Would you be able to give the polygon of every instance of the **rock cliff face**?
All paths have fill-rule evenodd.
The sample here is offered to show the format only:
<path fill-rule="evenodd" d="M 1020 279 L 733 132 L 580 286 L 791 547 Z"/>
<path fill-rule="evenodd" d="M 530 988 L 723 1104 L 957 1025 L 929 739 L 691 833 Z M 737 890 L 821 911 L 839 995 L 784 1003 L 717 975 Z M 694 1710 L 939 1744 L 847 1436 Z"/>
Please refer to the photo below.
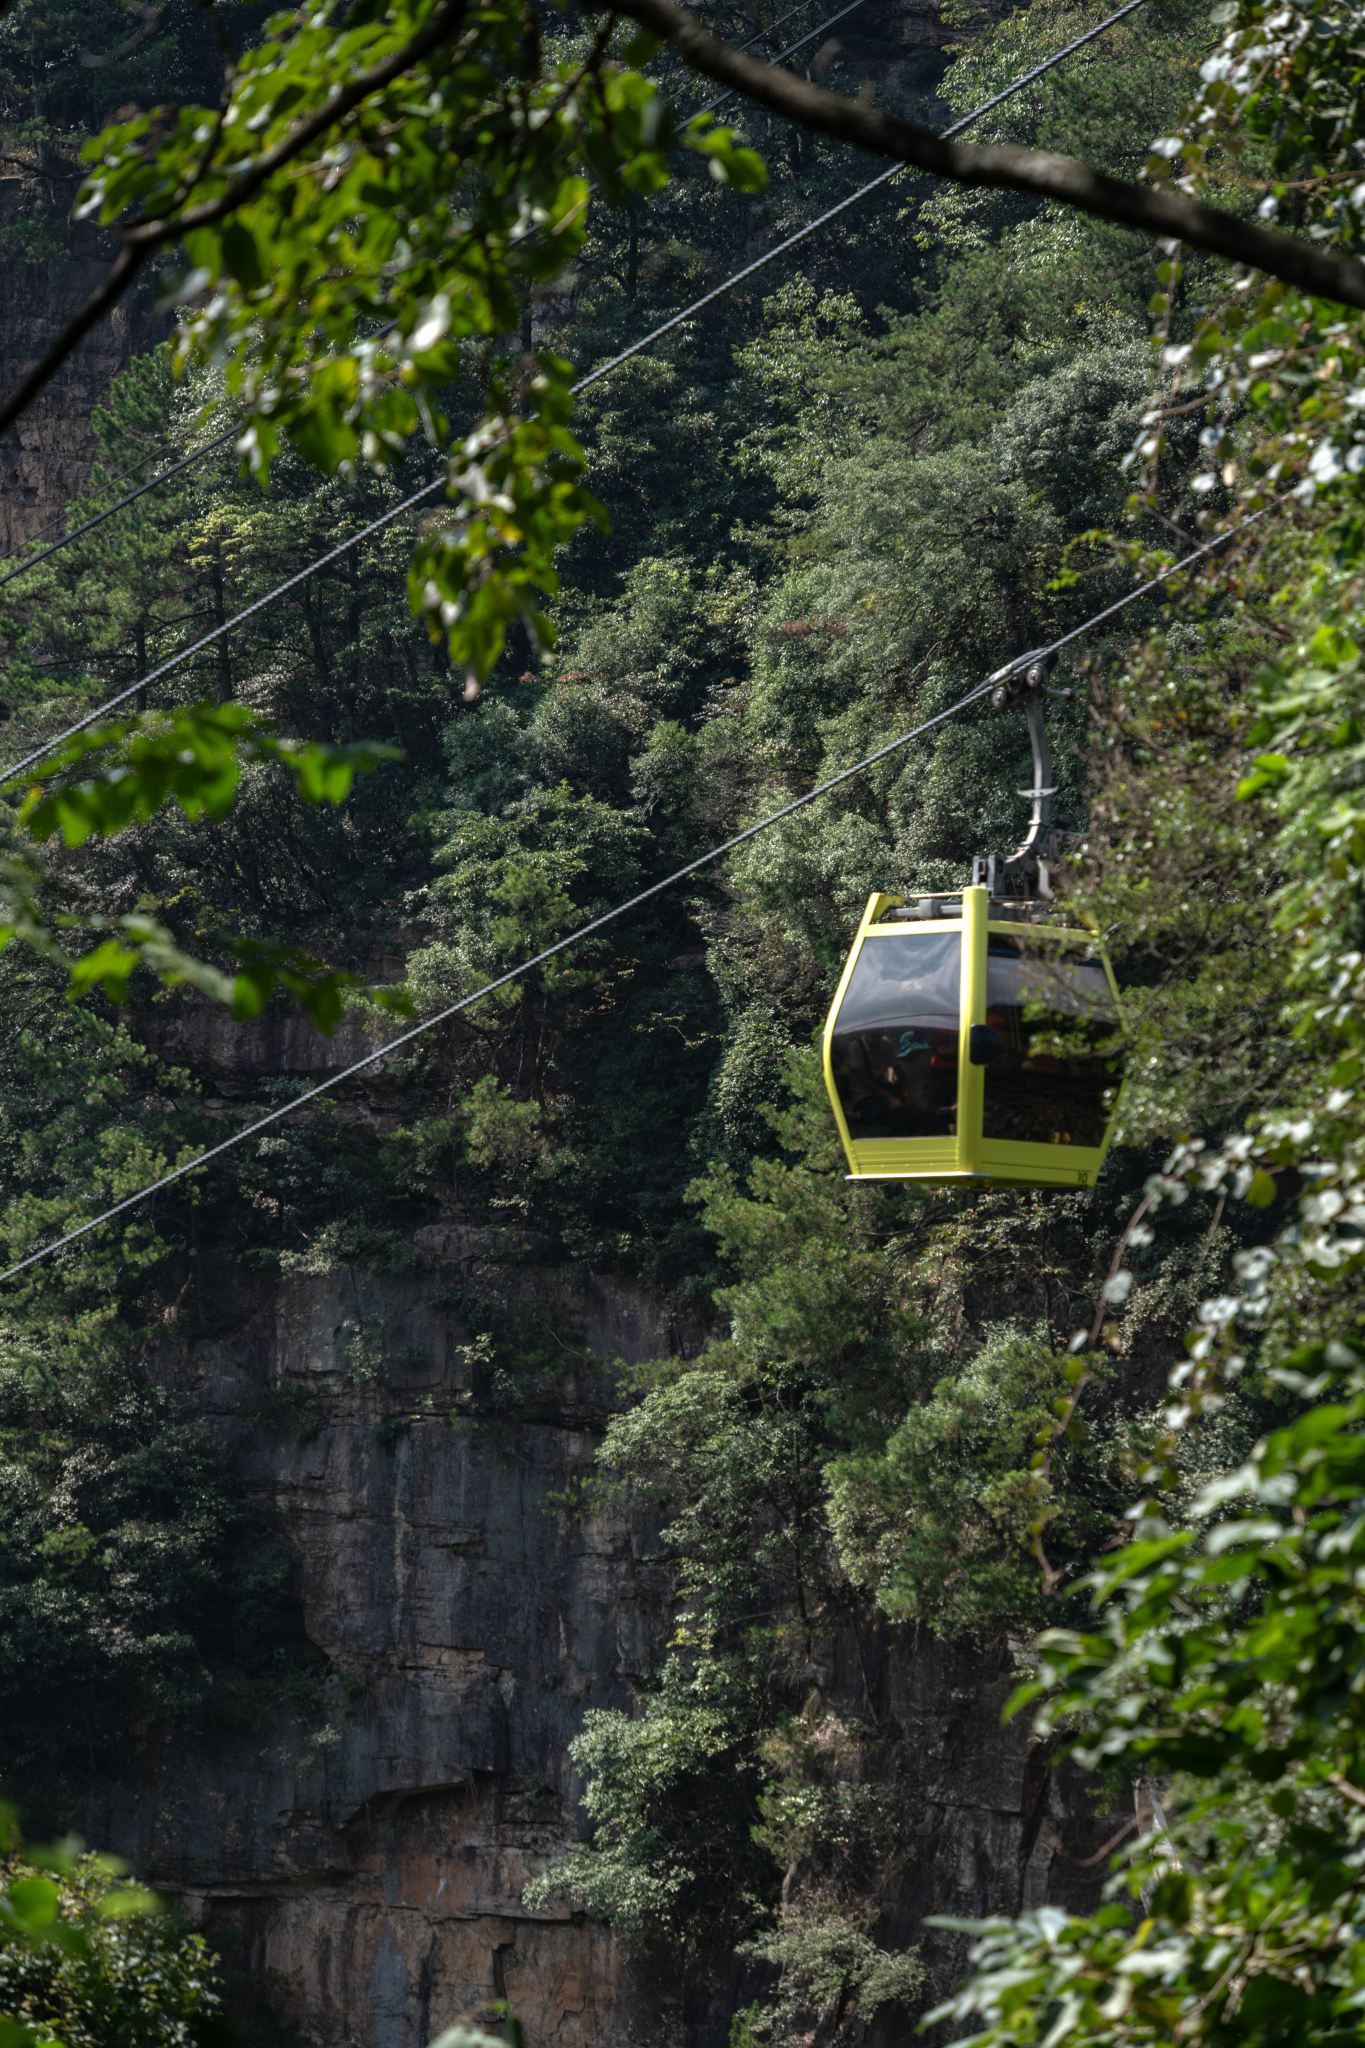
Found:
<path fill-rule="evenodd" d="M 325 1660 L 326 1727 L 302 1723 L 284 1705 L 258 1729 L 203 1745 L 144 1752 L 87 1817 L 88 1830 L 172 1890 L 250 1977 L 271 1984 L 296 2033 L 318 2048 L 409 2048 L 504 1997 L 518 2010 L 532 2047 L 613 2048 L 656 2040 L 722 2048 L 730 2012 L 759 1988 L 724 1972 L 670 1980 L 634 1965 L 603 1928 L 564 1911 L 532 1913 L 521 1902 L 526 1879 L 582 1832 L 578 1785 L 566 1749 L 589 1707 L 630 1707 L 632 1688 L 665 1654 L 665 1588 L 646 1523 L 574 1516 L 558 1498 L 588 1466 L 618 1392 L 611 1363 L 692 1350 L 705 1339 L 623 1280 L 547 1263 L 546 1248 L 525 1232 L 464 1221 L 418 1231 L 410 1270 L 388 1276 L 347 1270 L 268 1283 L 204 1261 L 193 1313 L 199 1331 L 167 1347 L 167 1369 L 195 1395 L 224 1457 L 288 1536 L 307 1634 Z M 889 1631 L 870 1644 L 836 1636 L 817 1646 L 807 1678 L 833 1709 L 875 1714 L 916 1844 L 880 1936 L 908 1946 L 930 1912 L 986 1913 L 1091 1896 L 1093 1876 L 1077 1867 L 1114 1827 L 1091 1816 L 1075 1775 L 1049 1772 L 998 1716 L 1011 1681 L 999 1655 Z M 480 1362 L 480 1307 L 494 1306 L 563 1358 L 534 1384 L 500 1386 Z M 311 1066 L 298 1031 L 265 1050 L 283 1068 Z M 940 1948 L 940 1975 L 957 1959 Z"/>
<path fill-rule="evenodd" d="M 536 1243 L 517 1233 L 450 1226 L 418 1233 L 415 1271 L 397 1280 L 344 1272 L 262 1291 L 230 1272 L 207 1275 L 215 1335 L 188 1343 L 189 1380 L 226 1458 L 289 1533 L 308 1634 L 327 1659 L 328 1727 L 312 1742 L 287 1712 L 257 1733 L 202 1750 L 146 1756 L 90 1817 L 91 1834 L 119 1846 L 222 1933 L 241 1933 L 247 1965 L 286 1984 L 303 2033 L 319 2042 L 417 2048 L 438 2028 L 504 1995 L 520 2010 L 532 2040 L 624 2040 L 620 1960 L 603 1929 L 521 1907 L 524 1880 L 577 1831 L 577 1790 L 565 1750 L 588 1705 L 628 1705 L 630 1676 L 649 1671 L 659 1651 L 662 1581 L 640 1558 L 647 1531 L 569 1518 L 552 1499 L 588 1466 L 612 1396 L 612 1375 L 597 1355 L 641 1359 L 674 1342 L 651 1304 L 626 1287 L 544 1268 Z M 451 1303 L 494 1299 L 564 1346 L 564 1369 L 545 1396 L 504 1416 L 495 1397 L 472 1408 L 472 1328 Z"/>
<path fill-rule="evenodd" d="M 80 492 L 88 478 L 96 447 L 89 423 L 91 408 L 104 400 L 114 377 L 135 354 L 152 349 L 169 331 L 144 290 L 130 298 L 90 332 L 25 415 L 0 443 L 0 559 L 55 521 L 56 534 L 66 503 Z M 109 238 L 91 227 L 67 227 L 63 221 L 73 191 L 69 181 L 55 186 L 30 174 L 0 175 L 0 227 L 19 219 L 52 222 L 69 253 L 39 261 L 6 260 L 4 293 L 0 296 L 0 354 L 6 391 L 16 386 L 41 358 L 104 275 L 112 252 Z"/>
<path fill-rule="evenodd" d="M 437 2028 L 504 1994 L 521 2010 L 533 2039 L 610 2041 L 618 2036 L 619 1962 L 601 1929 L 523 1910 L 521 1886 L 572 1829 L 577 1797 L 565 1751 L 587 1705 L 626 1705 L 629 1676 L 650 1668 L 660 1612 L 658 1576 L 640 1562 L 637 1532 L 570 1520 L 549 1498 L 585 1469 L 612 1394 L 595 1352 L 642 1358 L 667 1341 L 648 1305 L 627 1290 L 542 1270 L 534 1244 L 515 1233 L 452 1227 L 419 1233 L 416 1271 L 397 1280 L 344 1272 L 253 1295 L 238 1274 L 210 1276 L 216 1334 L 188 1345 L 190 1381 L 226 1457 L 289 1533 L 309 1636 L 327 1658 L 328 1727 L 312 1744 L 290 1716 L 214 1750 L 151 1758 L 91 1822 L 211 1922 L 237 1921 L 253 1967 L 287 1982 L 303 2032 L 320 2042 L 416 2048 Z M 470 1328 L 450 1306 L 471 1294 L 500 1300 L 565 1343 L 565 1369 L 548 1399 L 505 1419 L 495 1403 L 471 1416 Z"/>

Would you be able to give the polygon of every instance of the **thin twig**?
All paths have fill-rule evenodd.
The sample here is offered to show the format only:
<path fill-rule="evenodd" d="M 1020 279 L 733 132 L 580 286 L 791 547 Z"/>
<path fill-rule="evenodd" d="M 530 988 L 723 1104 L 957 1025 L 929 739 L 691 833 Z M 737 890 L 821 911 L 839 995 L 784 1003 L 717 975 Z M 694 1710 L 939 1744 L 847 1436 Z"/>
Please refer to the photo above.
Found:
<path fill-rule="evenodd" d="M 1099 1341 L 1108 1300 L 1106 1289 L 1116 1279 L 1123 1258 L 1131 1242 L 1132 1234 L 1145 1215 L 1155 1196 L 1155 1190 L 1146 1194 L 1128 1220 L 1117 1245 L 1105 1283 L 1100 1292 L 1095 1319 L 1088 1337 L 1087 1348 L 1093 1348 Z"/>
<path fill-rule="evenodd" d="M 1053 1841 L 1054 1852 L 1077 1868 L 1090 1868 L 1097 1864 L 1134 1830 L 1139 1826 L 1137 1818 L 1133 1817 L 1126 1821 L 1112 1837 L 1094 1854 L 1083 1859 L 1074 1857 L 1062 1847 L 1060 1840 Z"/>
<path fill-rule="evenodd" d="M 1200 1259 L 1207 1250 L 1217 1231 L 1224 1211 L 1226 1200 L 1226 1189 L 1222 1189 L 1219 1194 L 1212 1219 L 1200 1247 Z"/>

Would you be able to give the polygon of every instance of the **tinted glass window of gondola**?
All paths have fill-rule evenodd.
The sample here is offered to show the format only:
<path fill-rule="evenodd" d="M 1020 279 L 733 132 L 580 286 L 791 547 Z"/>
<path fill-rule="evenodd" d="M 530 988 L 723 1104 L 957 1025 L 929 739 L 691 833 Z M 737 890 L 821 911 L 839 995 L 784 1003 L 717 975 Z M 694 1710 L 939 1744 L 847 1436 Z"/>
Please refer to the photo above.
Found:
<path fill-rule="evenodd" d="M 1023 940 L 992 935 L 988 942 L 986 1021 L 1003 1042 L 1003 1049 L 985 1065 L 984 1136 L 989 1139 L 1099 1147 L 1104 1141 L 1109 1093 L 1119 1078 L 1111 1039 L 1118 1027 L 1118 1012 L 1100 959 Z"/>
<path fill-rule="evenodd" d="M 831 1065 L 843 1110 L 854 1139 L 951 1136 L 955 1131 L 959 1041 L 961 937 L 955 932 L 887 935 L 865 939 L 837 1015 L 831 1042 Z"/>

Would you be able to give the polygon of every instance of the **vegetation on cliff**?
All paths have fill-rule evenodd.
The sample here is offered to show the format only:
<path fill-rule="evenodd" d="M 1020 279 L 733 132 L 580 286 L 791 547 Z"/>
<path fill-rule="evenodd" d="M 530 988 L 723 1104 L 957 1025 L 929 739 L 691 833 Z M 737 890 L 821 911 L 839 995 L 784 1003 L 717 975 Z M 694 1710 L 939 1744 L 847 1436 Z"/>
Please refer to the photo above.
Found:
<path fill-rule="evenodd" d="M 847 1185 L 810 1051 L 852 923 L 872 886 L 952 887 L 972 853 L 1016 837 L 1023 731 L 979 708 L 427 1040 L 381 1083 L 396 1125 L 363 1141 L 329 1109 L 289 1122 L 12 1289 L 0 1331 L 0 1682 L 15 1774 L 57 1800 L 101 1738 L 251 1708 L 265 1684 L 308 1705 L 315 1667 L 292 1631 L 282 1567 L 167 1384 L 211 1254 L 275 1273 L 402 1259 L 417 1222 L 496 1210 L 537 1224 L 573 1257 L 716 1302 L 724 1335 L 640 1373 L 584 1498 L 661 1509 L 675 1633 L 634 1714 L 593 1714 L 576 1745 L 595 1839 L 540 1880 L 641 1942 L 742 1953 L 767 1987 L 735 2038 L 835 2036 L 929 2003 L 930 1962 L 891 1943 L 886 1908 L 910 1853 L 875 1718 L 833 1716 L 814 1673 L 836 1637 L 861 1655 L 887 1623 L 1014 1641 L 1046 1690 L 1043 1727 L 1121 1785 L 1174 1773 L 1168 1832 L 1145 1842 L 1101 1915 L 991 1926 L 957 2015 L 983 2014 L 992 2040 L 1339 2037 L 1356 2027 L 1359 1750 L 1358 1080 L 1362 1049 L 1359 321 L 1281 290 L 1229 292 L 1219 271 L 1021 198 L 917 185 L 892 189 L 787 273 L 693 321 L 590 394 L 580 416 L 586 485 L 612 515 L 564 548 L 552 654 L 515 620 L 480 695 L 409 612 L 395 528 L 348 555 L 156 690 L 163 706 L 233 702 L 321 749 L 369 748 L 346 803 L 306 805 L 287 763 L 262 752 L 216 820 L 169 809 L 59 853 L 50 884 L 75 930 L 154 918 L 188 957 L 232 964 L 222 936 L 286 943 L 433 1010 L 958 696 L 1003 659 L 1091 616 L 1160 553 L 1239 508 L 1260 517 L 1202 576 L 1067 654 L 1056 730 L 1059 822 L 1086 835 L 1066 888 L 1110 937 L 1127 996 L 1131 1069 L 1118 1150 L 1098 1189 L 1054 1197 Z M 995 116 L 1002 130 L 1134 175 L 1153 137 L 1190 187 L 1288 212 L 1322 244 L 1353 235 L 1359 132 L 1332 94 L 1355 60 L 1349 25 L 1268 18 L 1248 0 L 1217 31 L 1183 8 L 1135 18 Z M 4 593 L 10 731 L 40 738 L 399 499 L 397 478 L 362 468 L 321 483 L 286 451 L 266 495 L 222 466 L 202 468 Z M 156 1052 L 173 997 L 138 963 L 72 1007 L 63 962 L 0 952 L 0 1242 L 17 1256 L 232 1126 L 248 1108 Z M 693 170 L 591 231 L 575 277 L 527 299 L 534 335 L 587 366 L 688 299 L 744 248 L 834 193 L 848 169 L 824 141 L 770 131 L 767 215 Z M 961 49 L 887 67 L 882 89 L 902 109 L 958 112 L 1096 17 L 1045 0 L 1002 24 L 960 23 Z M 221 387 L 139 363 L 96 418 L 111 475 L 147 444 L 190 447 Z M 515 1332 L 488 1335 L 479 1398 L 514 1402 L 538 1369 Z"/>

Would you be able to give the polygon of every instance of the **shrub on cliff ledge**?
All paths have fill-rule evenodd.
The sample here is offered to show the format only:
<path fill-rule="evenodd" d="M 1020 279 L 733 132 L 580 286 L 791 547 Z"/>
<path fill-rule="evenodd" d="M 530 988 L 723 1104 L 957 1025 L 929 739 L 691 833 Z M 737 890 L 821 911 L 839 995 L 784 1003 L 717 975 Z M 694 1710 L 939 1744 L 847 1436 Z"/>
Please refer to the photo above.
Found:
<path fill-rule="evenodd" d="M 569 1752 L 587 1784 L 583 1802 L 596 1830 L 594 1843 L 576 1847 L 525 1888 L 525 1902 L 536 1910 L 563 1896 L 635 1941 L 694 1940 L 700 1935 L 733 1939 L 751 1927 L 762 1862 L 751 1839 L 758 1779 L 750 1741 L 755 1709 L 754 1687 L 740 1661 L 700 1656 L 694 1666 L 678 1655 L 670 1659 L 640 1718 L 591 1709 Z"/>

